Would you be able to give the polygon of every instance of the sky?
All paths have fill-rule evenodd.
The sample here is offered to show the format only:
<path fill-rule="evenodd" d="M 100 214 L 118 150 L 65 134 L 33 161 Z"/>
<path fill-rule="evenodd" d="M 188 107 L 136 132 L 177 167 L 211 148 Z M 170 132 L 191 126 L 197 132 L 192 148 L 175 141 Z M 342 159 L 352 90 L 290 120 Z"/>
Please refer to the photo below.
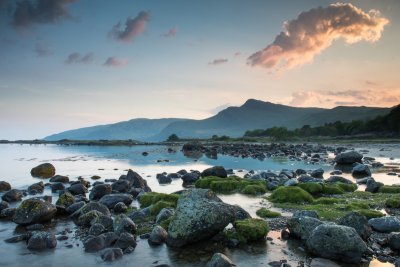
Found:
<path fill-rule="evenodd" d="M 0 139 L 12 140 L 41 138 L 65 130 L 138 118 L 162 118 L 171 117 L 201 119 L 209 117 L 229 106 L 239 106 L 250 98 L 293 106 L 330 108 L 342 105 L 391 107 L 400 103 L 400 52 L 400 0 L 323 1 L 307 0 L 290 1 L 238 0 L 168 1 L 140 0 L 0 0 Z"/>

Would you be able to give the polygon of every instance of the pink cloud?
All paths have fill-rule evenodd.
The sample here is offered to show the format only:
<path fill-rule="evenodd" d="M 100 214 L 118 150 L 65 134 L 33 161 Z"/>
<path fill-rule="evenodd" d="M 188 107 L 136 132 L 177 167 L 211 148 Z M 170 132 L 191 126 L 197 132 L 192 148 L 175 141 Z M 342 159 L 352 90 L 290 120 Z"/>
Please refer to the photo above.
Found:
<path fill-rule="evenodd" d="M 141 34 L 145 29 L 147 24 L 150 20 L 150 13 L 146 11 L 142 11 L 134 18 L 130 17 L 126 19 L 125 26 L 126 27 L 122 27 L 121 22 L 117 23 L 112 29 L 108 35 L 117 40 L 125 42 L 132 42 L 134 38 Z"/>
<path fill-rule="evenodd" d="M 177 33 L 177 31 L 176 27 L 174 27 L 170 29 L 169 28 L 168 32 L 162 34 L 162 36 L 168 38 L 175 37 Z"/>
<path fill-rule="evenodd" d="M 128 60 L 126 59 L 120 59 L 116 57 L 110 57 L 105 61 L 104 66 L 113 67 L 122 67 L 128 64 Z"/>
<path fill-rule="evenodd" d="M 379 40 L 385 25 L 389 24 L 389 20 L 381 16 L 378 10 L 371 10 L 367 13 L 360 9 L 349 3 L 337 3 L 332 4 L 325 8 L 319 7 L 300 13 L 296 19 L 285 22 L 283 26 L 284 30 L 275 38 L 274 42 L 262 50 L 255 53 L 248 58 L 248 64 L 252 66 L 260 66 L 276 70 L 283 69 L 290 69 L 311 62 L 315 56 L 330 46 L 335 39 L 343 39 L 346 43 L 350 44 L 362 41 L 375 42 Z"/>

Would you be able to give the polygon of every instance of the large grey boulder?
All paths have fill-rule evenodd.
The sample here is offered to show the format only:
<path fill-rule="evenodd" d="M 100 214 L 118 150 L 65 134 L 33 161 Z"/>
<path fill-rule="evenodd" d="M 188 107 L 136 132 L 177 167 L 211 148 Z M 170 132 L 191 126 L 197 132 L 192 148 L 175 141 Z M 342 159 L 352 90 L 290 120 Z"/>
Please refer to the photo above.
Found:
<path fill-rule="evenodd" d="M 89 195 L 89 199 L 92 200 L 97 200 L 101 199 L 104 195 L 107 195 L 112 193 L 112 186 L 109 184 L 98 184 L 93 187 Z"/>
<path fill-rule="evenodd" d="M 306 241 L 310 236 L 312 232 L 315 228 L 323 223 L 319 219 L 311 217 L 305 216 L 301 216 L 297 217 L 291 217 L 287 223 L 287 226 L 290 232 L 290 235 L 303 241 Z"/>
<path fill-rule="evenodd" d="M 355 151 L 349 151 L 351 152 L 346 152 L 338 154 L 335 158 L 334 160 L 336 163 L 337 164 L 353 164 L 357 162 L 360 163 L 363 157 L 363 155 Z"/>
<path fill-rule="evenodd" d="M 35 231 L 29 239 L 27 243 L 27 248 L 31 250 L 37 250 L 52 249 L 56 247 L 57 243 L 55 236 L 53 233 L 49 233 L 44 231 Z"/>
<path fill-rule="evenodd" d="M 204 170 L 201 174 L 202 177 L 213 176 L 224 178 L 228 177 L 227 176 L 227 172 L 224 167 L 220 166 L 213 166 L 215 167 L 208 168 Z"/>
<path fill-rule="evenodd" d="M 400 231 L 400 220 L 398 217 L 392 216 L 384 216 L 386 217 L 375 218 L 369 219 L 368 224 L 376 231 L 384 233 L 387 233 Z"/>
<path fill-rule="evenodd" d="M 176 247 L 180 247 L 190 243 L 193 243 L 210 238 L 224 229 L 229 223 L 234 222 L 237 216 L 239 208 L 222 202 L 213 191 L 205 189 L 194 189 L 183 192 L 178 201 L 174 216 L 173 216 L 169 225 L 168 232 L 167 244 Z"/>
<path fill-rule="evenodd" d="M 366 217 L 363 215 L 357 212 L 351 212 L 346 215 L 339 220 L 339 224 L 342 225 L 352 227 L 355 229 L 362 239 L 367 240 L 370 235 L 371 235 L 372 231 L 371 227 L 368 225 L 368 221 Z"/>
<path fill-rule="evenodd" d="M 20 190 L 16 189 L 12 189 L 8 191 L 2 196 L 2 200 L 3 200 L 10 203 L 11 202 L 16 202 L 21 200 L 23 196 L 23 192 Z"/>
<path fill-rule="evenodd" d="M 3 192 L 11 190 L 11 186 L 8 182 L 4 181 L 0 181 L 0 192 Z"/>
<path fill-rule="evenodd" d="M 392 250 L 398 252 L 399 254 L 400 250 L 400 233 L 393 233 L 389 235 L 388 242 L 389 245 Z"/>
<path fill-rule="evenodd" d="M 156 225 L 158 226 L 155 226 L 150 234 L 150 236 L 148 240 L 148 243 L 152 245 L 160 245 L 164 243 L 166 241 L 168 234 L 166 230 L 160 226 Z"/>
<path fill-rule="evenodd" d="M 54 176 L 56 172 L 56 170 L 54 166 L 50 163 L 43 163 L 31 169 L 31 174 L 33 177 L 44 178 L 50 178 Z"/>
<path fill-rule="evenodd" d="M 131 184 L 133 188 L 140 188 L 144 190 L 146 192 L 151 192 L 151 190 L 149 186 L 147 185 L 147 181 L 143 178 L 137 173 L 129 169 L 125 179 L 129 181 Z"/>
<path fill-rule="evenodd" d="M 371 176 L 371 172 L 368 166 L 363 164 L 357 164 L 357 165 L 353 167 L 352 172 L 352 176 L 359 178 L 361 178 Z"/>
<path fill-rule="evenodd" d="M 128 194 L 107 194 L 109 195 L 105 195 L 98 201 L 102 204 L 106 206 L 110 209 L 114 208 L 117 203 L 122 202 L 126 205 L 128 206 L 132 203 L 133 199 L 132 195 Z"/>
<path fill-rule="evenodd" d="M 208 263 L 207 263 L 206 267 L 231 267 L 236 266 L 227 256 L 221 253 L 215 253 Z"/>
<path fill-rule="evenodd" d="M 312 253 L 318 256 L 329 259 L 338 260 L 351 263 L 359 263 L 363 255 L 367 250 L 367 247 L 365 243 L 357 233 L 354 228 L 340 225 L 330 224 L 323 224 L 320 225 L 312 231 L 311 235 L 307 241 L 308 250 Z"/>
<path fill-rule="evenodd" d="M 38 198 L 25 199 L 16 209 L 13 218 L 13 220 L 16 224 L 25 225 L 45 222 L 51 220 L 57 212 L 57 207 L 48 202 Z"/>

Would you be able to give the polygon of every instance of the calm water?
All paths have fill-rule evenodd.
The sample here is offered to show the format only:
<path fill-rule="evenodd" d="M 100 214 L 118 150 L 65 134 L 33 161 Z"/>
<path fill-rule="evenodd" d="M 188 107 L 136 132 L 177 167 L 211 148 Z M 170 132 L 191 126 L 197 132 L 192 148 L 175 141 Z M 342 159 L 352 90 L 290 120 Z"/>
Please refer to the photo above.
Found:
<path fill-rule="evenodd" d="M 186 157 L 179 151 L 180 147 L 172 147 L 177 153 L 168 153 L 168 147 L 158 146 L 109 147 L 38 145 L 0 145 L 0 180 L 9 181 L 14 188 L 24 189 L 29 185 L 40 180 L 30 177 L 31 168 L 43 162 L 51 162 L 56 168 L 57 174 L 69 176 L 71 181 L 80 176 L 87 178 L 98 174 L 103 180 L 109 178 L 118 178 L 130 168 L 141 174 L 148 182 L 153 191 L 169 193 L 182 189 L 181 179 L 174 180 L 171 185 L 159 185 L 155 177 L 157 173 L 166 172 L 176 172 L 181 169 L 192 170 L 202 170 L 210 166 L 219 165 L 233 169 L 239 175 L 243 175 L 249 170 L 269 170 L 278 172 L 282 169 L 293 169 L 302 168 L 307 170 L 322 168 L 328 172 L 334 169 L 330 164 L 317 164 L 313 165 L 297 161 L 290 161 L 284 158 L 271 158 L 264 161 L 221 156 L 216 159 L 211 159 L 204 156 L 196 159 Z M 150 248 L 146 240 L 139 240 L 136 250 L 130 255 L 125 255 L 121 260 L 111 264 L 118 266 L 153 266 L 157 264 L 166 263 L 176 266 L 204 266 L 207 261 L 214 251 L 223 252 L 240 266 L 267 266 L 270 261 L 288 259 L 292 266 L 296 266 L 299 260 L 306 260 L 304 253 L 298 249 L 299 245 L 294 241 L 286 242 L 278 239 L 279 233 L 273 232 L 269 234 L 273 239 L 273 244 L 269 241 L 265 244 L 255 245 L 247 249 L 220 250 L 219 248 L 210 248 L 208 252 L 201 248 L 188 248 L 181 252 L 174 251 L 164 246 Z M 88 254 L 83 252 L 82 243 L 72 237 L 66 241 L 59 241 L 56 250 L 36 253 L 27 250 L 23 243 L 10 244 L 0 243 L 0 266 L 72 266 L 82 266 L 111 265 L 103 262 L 98 254 Z M 367 146 L 356 146 L 355 150 L 366 149 L 370 151 L 364 155 L 374 157 L 389 167 L 373 174 L 376 179 L 387 184 L 393 184 L 400 183 L 400 178 L 396 176 L 389 176 L 385 174 L 392 169 L 399 168 L 400 160 L 400 145 L 369 145 Z M 248 197 L 237 194 L 220 196 L 225 202 L 240 205 L 254 216 L 257 209 L 268 204 L 259 197 Z M 10 237 L 16 232 L 15 223 L 8 223 L 0 222 L 0 241 Z M 75 228 L 71 222 L 59 220 L 51 229 L 57 233 L 67 227 Z M 374 261 L 370 266 L 389 266 Z M 65 243 L 74 244 L 73 248 L 69 249 L 65 247 Z M 149 153 L 148 157 L 141 156 L 144 151 Z M 351 174 L 343 174 L 346 178 L 351 178 Z M 170 162 L 156 162 L 159 160 L 167 160 Z M 55 203 L 56 195 L 52 195 Z M 43 193 L 51 194 L 50 190 Z"/>

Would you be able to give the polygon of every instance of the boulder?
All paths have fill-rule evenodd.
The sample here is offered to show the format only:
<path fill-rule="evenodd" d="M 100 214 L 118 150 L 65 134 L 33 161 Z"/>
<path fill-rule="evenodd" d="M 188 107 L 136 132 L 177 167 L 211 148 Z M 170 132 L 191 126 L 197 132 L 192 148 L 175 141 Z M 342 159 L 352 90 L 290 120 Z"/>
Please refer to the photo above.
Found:
<path fill-rule="evenodd" d="M 74 213 L 80 209 L 85 205 L 85 202 L 84 201 L 81 201 L 77 202 L 73 204 L 66 208 L 66 212 L 69 214 L 73 214 Z"/>
<path fill-rule="evenodd" d="M 333 175 L 334 176 L 330 176 L 327 180 L 326 178 L 325 182 L 330 183 L 335 183 L 339 182 L 347 184 L 352 184 L 354 183 L 350 180 L 341 176 Z"/>
<path fill-rule="evenodd" d="M 118 202 L 114 207 L 113 209 L 115 213 L 124 213 L 128 211 L 128 207 L 125 205 L 126 204 L 122 202 Z"/>
<path fill-rule="evenodd" d="M 392 250 L 397 252 L 400 253 L 400 233 L 393 233 L 389 235 L 388 242 L 389 246 Z"/>
<path fill-rule="evenodd" d="M 206 267 L 231 267 L 236 266 L 227 256 L 221 253 L 215 253 L 210 260 L 210 261 L 207 262 Z"/>
<path fill-rule="evenodd" d="M 111 214 L 108 208 L 104 205 L 98 202 L 90 202 L 86 204 L 81 208 L 75 212 L 70 216 L 74 217 L 82 215 L 94 210 L 98 211 L 102 214 L 106 215 L 107 216 L 111 216 Z"/>
<path fill-rule="evenodd" d="M 8 182 L 4 181 L 0 181 L 0 192 L 3 192 L 11 190 L 11 186 Z"/>
<path fill-rule="evenodd" d="M 84 242 L 84 246 L 85 252 L 89 252 L 90 253 L 99 251 L 103 249 L 107 246 L 106 242 L 105 237 L 104 235 L 100 235 L 98 236 L 89 236 Z"/>
<path fill-rule="evenodd" d="M 31 174 L 33 177 L 44 178 L 50 178 L 54 176 L 56 171 L 54 166 L 50 163 L 43 163 L 31 169 Z"/>
<path fill-rule="evenodd" d="M 29 239 L 27 243 L 27 248 L 31 250 L 37 250 L 52 249 L 56 247 L 57 243 L 57 241 L 54 234 L 43 231 L 35 231 Z"/>
<path fill-rule="evenodd" d="M 132 195 L 128 194 L 124 194 L 120 193 L 122 194 L 112 194 L 104 195 L 98 202 L 106 206 L 110 209 L 114 208 L 114 207 L 117 203 L 122 202 L 126 205 L 128 206 L 132 203 L 133 199 Z"/>
<path fill-rule="evenodd" d="M 384 184 L 380 182 L 376 182 L 371 176 L 366 182 L 366 187 L 365 191 L 368 192 L 375 193 L 379 191 L 380 187 L 382 187 Z"/>
<path fill-rule="evenodd" d="M 292 178 L 290 179 L 284 183 L 284 186 L 294 186 L 298 184 L 298 182 L 296 178 Z"/>
<path fill-rule="evenodd" d="M 338 154 L 335 158 L 334 160 L 336 163 L 337 164 L 348 164 L 361 163 L 361 161 L 363 157 L 363 155 L 359 153 L 354 151 L 349 151 L 351 152 L 346 152 Z"/>
<path fill-rule="evenodd" d="M 105 227 L 102 224 L 98 223 L 94 223 L 90 228 L 88 234 L 93 236 L 97 236 L 105 232 L 106 232 L 106 231 Z"/>
<path fill-rule="evenodd" d="M 56 175 L 54 176 L 48 181 L 53 182 L 69 183 L 69 178 L 68 176 Z"/>
<path fill-rule="evenodd" d="M 133 188 L 140 188 L 144 190 L 146 192 L 150 192 L 151 190 L 149 186 L 147 185 L 147 181 L 144 179 L 137 173 L 129 169 L 126 177 L 126 181 L 127 179 L 131 184 Z"/>
<path fill-rule="evenodd" d="M 178 201 L 174 216 L 173 216 L 169 225 L 168 232 L 167 244 L 176 247 L 180 247 L 190 243 L 193 243 L 210 238 L 221 231 L 230 223 L 235 221 L 238 208 L 234 206 L 224 203 L 217 197 L 215 193 L 210 190 L 204 189 L 194 189 L 183 192 Z"/>
<path fill-rule="evenodd" d="M 112 193 L 112 186 L 109 184 L 97 184 L 99 185 L 95 185 L 91 190 L 89 197 L 90 200 L 98 200 L 104 196 Z"/>
<path fill-rule="evenodd" d="M 200 177 L 200 174 L 199 174 L 195 172 L 190 172 L 192 173 L 187 173 L 182 176 L 181 178 L 183 181 L 183 186 L 186 187 L 186 186 L 194 184 Z"/>
<path fill-rule="evenodd" d="M 387 233 L 400 231 L 400 219 L 394 216 L 384 216 L 386 217 L 375 218 L 369 219 L 368 224 L 376 231 L 384 233 Z"/>
<path fill-rule="evenodd" d="M 61 182 L 57 182 L 53 183 L 50 185 L 52 193 L 53 192 L 55 192 L 64 190 L 65 188 L 64 184 Z"/>
<path fill-rule="evenodd" d="M 204 170 L 201 174 L 202 177 L 213 176 L 224 178 L 228 177 L 227 176 L 227 172 L 224 167 L 220 166 L 213 166 L 215 167 L 208 168 Z"/>
<path fill-rule="evenodd" d="M 318 226 L 324 223 L 319 220 L 319 219 L 311 217 L 305 216 L 301 216 L 297 217 L 293 217 L 288 220 L 287 225 L 288 228 L 290 232 L 290 236 L 301 239 L 302 241 L 306 241 L 310 236 L 313 230 Z"/>
<path fill-rule="evenodd" d="M 85 195 L 88 191 L 88 189 L 81 183 L 77 183 L 73 184 L 68 188 L 67 189 L 71 194 L 76 195 Z"/>
<path fill-rule="evenodd" d="M 2 200 L 6 201 L 10 203 L 10 202 L 14 202 L 21 201 L 21 200 L 23 196 L 23 192 L 20 190 L 16 189 L 12 189 L 8 191 L 2 196 Z"/>
<path fill-rule="evenodd" d="M 122 258 L 123 254 L 123 251 L 119 248 L 108 248 L 104 250 L 101 255 L 102 260 L 108 262 L 112 262 L 121 258 Z"/>
<path fill-rule="evenodd" d="M 158 181 L 159 184 L 168 184 L 172 182 L 172 179 L 168 176 L 162 173 L 161 174 L 157 174 L 156 177 Z"/>
<path fill-rule="evenodd" d="M 361 178 L 371 176 L 371 172 L 368 166 L 363 164 L 358 164 L 354 166 L 352 170 L 352 176 L 354 177 Z"/>
<path fill-rule="evenodd" d="M 117 247 L 121 249 L 125 249 L 131 247 L 136 247 L 137 244 L 134 236 L 131 234 L 127 232 L 124 232 L 120 234 L 120 235 L 116 242 L 115 241 L 114 247 Z"/>
<path fill-rule="evenodd" d="M 0 218 L 5 219 L 12 219 L 13 215 L 14 217 L 15 211 L 17 209 L 13 208 L 6 208 L 2 210 L 1 210 L 0 214 Z"/>
<path fill-rule="evenodd" d="M 73 204 L 75 203 L 75 199 L 73 195 L 72 194 L 68 192 L 63 192 L 65 193 L 61 194 L 56 202 L 57 207 L 58 206 L 61 206 L 65 208 L 67 208 Z"/>
<path fill-rule="evenodd" d="M 321 179 L 323 178 L 324 170 L 321 168 L 314 170 L 311 172 L 311 177 Z"/>
<path fill-rule="evenodd" d="M 131 182 L 127 180 L 123 179 L 120 179 L 112 184 L 112 189 L 113 191 L 117 191 L 123 193 L 125 193 L 129 191 L 131 187 Z"/>
<path fill-rule="evenodd" d="M 164 208 L 158 213 L 158 215 L 156 217 L 156 223 L 159 224 L 163 221 L 164 221 L 173 216 L 175 213 L 174 209 Z"/>
<path fill-rule="evenodd" d="M 9 203 L 5 201 L 1 201 L 0 204 L 0 212 L 5 209 L 8 208 L 9 208 Z"/>
<path fill-rule="evenodd" d="M 134 222 L 128 217 L 124 214 L 121 214 L 115 217 L 113 226 L 115 234 L 121 234 L 125 232 L 132 234 L 135 234 L 137 229 L 137 228 Z"/>
<path fill-rule="evenodd" d="M 160 226 L 156 225 L 153 229 L 148 240 L 148 243 L 151 245 L 160 245 L 164 243 L 166 241 L 168 234 L 166 230 Z"/>
<path fill-rule="evenodd" d="M 21 225 L 25 225 L 45 222 L 51 220 L 57 212 L 57 208 L 50 203 L 41 199 L 35 198 L 30 198 L 32 199 L 27 199 L 22 202 L 16 209 L 13 219 L 14 223 Z"/>
<path fill-rule="evenodd" d="M 342 225 L 354 228 L 360 236 L 362 239 L 367 240 L 370 235 L 371 235 L 372 231 L 371 227 L 368 225 L 368 221 L 366 217 L 357 212 L 351 212 L 346 215 L 339 220 L 339 224 Z"/>
<path fill-rule="evenodd" d="M 84 227 L 90 227 L 95 220 L 102 216 L 102 213 L 96 210 L 92 210 L 79 216 L 76 222 L 77 224 L 78 225 Z"/>
<path fill-rule="evenodd" d="M 322 258 L 314 258 L 311 260 L 310 267 L 341 267 L 341 266 L 334 262 L 330 260 Z"/>

